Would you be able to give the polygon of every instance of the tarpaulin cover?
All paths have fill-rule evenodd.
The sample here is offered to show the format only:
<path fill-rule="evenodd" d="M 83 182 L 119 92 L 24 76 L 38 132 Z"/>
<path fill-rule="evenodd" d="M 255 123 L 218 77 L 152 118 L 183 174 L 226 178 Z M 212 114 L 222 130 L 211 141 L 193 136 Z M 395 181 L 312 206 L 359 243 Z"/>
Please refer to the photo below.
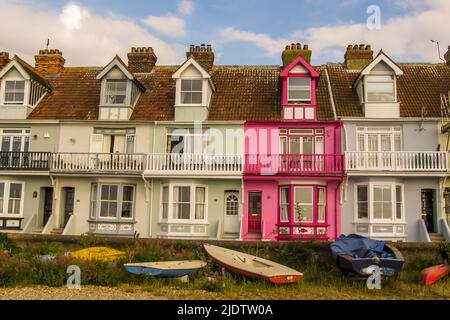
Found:
<path fill-rule="evenodd" d="M 388 252 L 383 251 L 384 247 L 384 241 L 373 240 L 356 234 L 351 234 L 347 236 L 342 235 L 335 242 L 331 244 L 331 248 L 334 260 L 336 260 L 338 255 L 348 255 L 354 258 L 372 258 L 376 257 L 383 258 L 388 258 Z"/>

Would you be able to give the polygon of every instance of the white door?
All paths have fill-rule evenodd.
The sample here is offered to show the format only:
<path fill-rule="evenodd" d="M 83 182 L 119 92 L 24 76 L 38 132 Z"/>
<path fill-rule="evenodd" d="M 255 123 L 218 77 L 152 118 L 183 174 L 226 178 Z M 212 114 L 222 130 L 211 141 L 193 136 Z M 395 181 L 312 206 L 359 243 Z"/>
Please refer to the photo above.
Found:
<path fill-rule="evenodd" d="M 239 192 L 225 192 L 225 199 L 224 228 L 223 226 L 224 233 L 239 233 Z"/>

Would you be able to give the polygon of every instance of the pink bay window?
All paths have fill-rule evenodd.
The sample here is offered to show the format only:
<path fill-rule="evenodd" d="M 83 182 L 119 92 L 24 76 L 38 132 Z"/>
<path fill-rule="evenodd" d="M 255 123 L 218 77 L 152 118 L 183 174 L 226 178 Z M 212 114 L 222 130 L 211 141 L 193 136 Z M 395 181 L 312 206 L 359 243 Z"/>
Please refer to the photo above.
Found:
<path fill-rule="evenodd" d="M 326 201 L 326 187 L 319 185 L 287 185 L 279 187 L 279 203 L 278 228 L 278 239 L 303 238 L 307 239 L 310 238 L 326 239 L 327 237 Z"/>

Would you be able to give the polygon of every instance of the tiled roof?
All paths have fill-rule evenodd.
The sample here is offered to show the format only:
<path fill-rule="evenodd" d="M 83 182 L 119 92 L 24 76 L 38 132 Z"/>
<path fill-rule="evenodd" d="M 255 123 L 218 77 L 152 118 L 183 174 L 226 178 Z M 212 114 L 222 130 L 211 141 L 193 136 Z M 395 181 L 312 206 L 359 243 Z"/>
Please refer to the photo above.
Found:
<path fill-rule="evenodd" d="M 444 64 L 398 63 L 404 74 L 398 78 L 397 85 L 397 89 L 398 99 L 400 103 L 400 117 L 440 117 L 440 94 L 450 92 L 450 68 Z M 356 91 L 351 88 L 360 71 L 350 70 L 346 69 L 342 64 L 328 64 L 327 68 L 329 75 L 336 107 L 337 115 L 341 117 L 363 117 L 363 113 L 358 98 Z M 422 114 L 423 107 L 425 112 Z"/>
<path fill-rule="evenodd" d="M 13 60 L 20 64 L 20 65 L 28 74 L 31 78 L 33 80 L 37 82 L 51 90 L 52 88 L 51 84 L 45 78 L 45 77 L 35 70 L 35 68 L 30 65 L 26 62 L 16 55 L 11 59 Z"/>
<path fill-rule="evenodd" d="M 216 89 L 211 102 L 209 120 L 247 120 L 254 121 L 281 120 L 281 106 L 279 77 L 280 67 L 276 66 L 214 66 L 211 72 L 211 77 Z M 48 78 L 54 88 L 53 92 L 46 97 L 30 115 L 30 119 L 56 119 L 95 120 L 98 116 L 98 109 L 100 98 L 100 81 L 95 78 L 103 68 L 73 68 L 67 67 L 58 78 Z M 174 119 L 175 85 L 172 75 L 179 66 L 156 66 L 151 73 L 134 75 L 147 89 L 141 94 L 130 120 L 170 121 Z M 334 120 L 325 77 L 321 77 L 317 88 L 318 120 Z M 321 67 L 315 69 L 320 73 Z"/>

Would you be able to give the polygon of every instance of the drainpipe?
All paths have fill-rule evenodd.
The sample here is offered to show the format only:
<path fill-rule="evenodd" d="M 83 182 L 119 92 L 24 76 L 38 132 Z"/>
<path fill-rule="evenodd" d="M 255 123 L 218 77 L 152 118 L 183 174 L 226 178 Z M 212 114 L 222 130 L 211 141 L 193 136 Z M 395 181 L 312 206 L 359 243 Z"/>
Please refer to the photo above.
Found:
<path fill-rule="evenodd" d="M 147 181 L 143 172 L 142 177 L 142 179 L 144 183 L 145 187 L 145 199 L 148 204 L 150 202 L 149 206 L 150 206 L 150 211 L 148 217 L 148 237 L 151 237 L 151 230 L 152 214 L 153 194 L 153 180 L 152 178 L 151 184 Z M 149 192 L 150 194 L 150 201 L 149 200 Z"/>
<path fill-rule="evenodd" d="M 337 210 L 338 206 L 340 206 L 338 199 L 338 197 L 336 197 L 336 194 L 339 188 L 340 188 L 343 181 L 341 180 L 337 185 L 335 189 L 335 233 L 335 239 L 337 239 L 339 235 L 338 234 L 338 223 Z M 342 221 L 339 221 L 339 225 L 341 222 Z"/>

